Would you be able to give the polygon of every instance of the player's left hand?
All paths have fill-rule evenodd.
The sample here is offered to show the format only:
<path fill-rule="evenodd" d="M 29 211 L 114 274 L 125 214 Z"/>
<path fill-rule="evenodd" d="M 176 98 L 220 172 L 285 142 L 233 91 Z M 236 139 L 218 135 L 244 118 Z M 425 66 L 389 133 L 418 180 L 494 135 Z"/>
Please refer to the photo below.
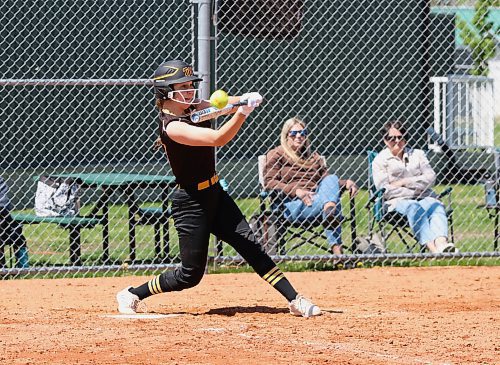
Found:
<path fill-rule="evenodd" d="M 251 93 L 246 93 L 242 95 L 241 94 L 240 101 L 247 101 L 247 106 L 255 107 L 259 106 L 262 102 L 263 101 L 263 97 L 257 92 L 249 92 Z"/>
<path fill-rule="evenodd" d="M 237 109 L 237 113 L 243 114 L 245 117 L 249 115 L 254 109 L 255 108 L 254 106 L 242 105 Z"/>

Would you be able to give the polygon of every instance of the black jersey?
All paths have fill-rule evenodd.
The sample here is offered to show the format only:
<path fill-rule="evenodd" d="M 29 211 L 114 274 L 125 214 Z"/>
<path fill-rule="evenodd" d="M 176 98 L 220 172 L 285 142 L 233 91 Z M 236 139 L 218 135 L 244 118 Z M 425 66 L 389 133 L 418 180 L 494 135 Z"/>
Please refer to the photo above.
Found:
<path fill-rule="evenodd" d="M 188 116 L 181 117 L 167 114 L 160 112 L 159 129 L 160 138 L 175 176 L 178 184 L 188 186 L 210 179 L 215 173 L 215 148 L 208 146 L 191 146 L 178 143 L 174 141 L 167 135 L 166 130 L 168 124 L 173 121 L 177 121 L 192 124 Z M 195 125 L 198 127 L 205 128 L 211 128 L 211 123 L 209 120 Z"/>

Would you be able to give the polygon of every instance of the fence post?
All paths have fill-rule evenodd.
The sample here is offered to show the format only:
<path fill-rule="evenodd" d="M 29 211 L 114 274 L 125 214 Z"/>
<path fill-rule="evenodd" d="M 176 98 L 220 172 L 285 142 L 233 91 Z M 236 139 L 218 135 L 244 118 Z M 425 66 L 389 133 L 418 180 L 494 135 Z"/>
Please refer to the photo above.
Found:
<path fill-rule="evenodd" d="M 203 79 L 200 85 L 201 92 L 200 97 L 203 99 L 209 99 L 210 93 L 210 44 L 211 40 L 210 29 L 211 7 L 211 0 L 197 0 L 192 2 L 198 5 L 198 35 L 197 39 L 198 51 L 198 65 L 197 69 L 199 77 Z"/>

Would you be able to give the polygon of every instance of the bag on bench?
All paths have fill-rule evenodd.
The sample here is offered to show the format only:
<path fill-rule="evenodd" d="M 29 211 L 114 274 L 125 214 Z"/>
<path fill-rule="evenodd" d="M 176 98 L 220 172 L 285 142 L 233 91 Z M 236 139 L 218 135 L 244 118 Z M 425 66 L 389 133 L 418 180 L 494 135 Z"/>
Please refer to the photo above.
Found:
<path fill-rule="evenodd" d="M 42 175 L 37 183 L 37 187 L 35 199 L 35 211 L 37 216 L 45 217 L 64 216 L 74 216 L 78 214 L 80 206 L 79 196 L 78 195 L 80 186 L 73 179 L 59 178 L 53 178 Z"/>

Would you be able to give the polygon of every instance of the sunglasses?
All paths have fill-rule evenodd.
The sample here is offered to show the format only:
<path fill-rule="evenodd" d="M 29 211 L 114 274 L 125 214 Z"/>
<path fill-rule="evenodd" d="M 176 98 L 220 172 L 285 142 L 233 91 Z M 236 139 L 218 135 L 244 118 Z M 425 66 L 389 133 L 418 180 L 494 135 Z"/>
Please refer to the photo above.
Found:
<path fill-rule="evenodd" d="M 292 137 L 297 137 L 295 136 L 299 135 L 303 137 L 307 136 L 308 132 L 307 129 L 303 129 L 298 131 L 297 130 L 293 131 L 289 131 L 289 136 Z"/>
<path fill-rule="evenodd" d="M 385 140 L 389 141 L 390 142 L 397 142 L 402 141 L 404 140 L 404 136 L 385 136 Z"/>

